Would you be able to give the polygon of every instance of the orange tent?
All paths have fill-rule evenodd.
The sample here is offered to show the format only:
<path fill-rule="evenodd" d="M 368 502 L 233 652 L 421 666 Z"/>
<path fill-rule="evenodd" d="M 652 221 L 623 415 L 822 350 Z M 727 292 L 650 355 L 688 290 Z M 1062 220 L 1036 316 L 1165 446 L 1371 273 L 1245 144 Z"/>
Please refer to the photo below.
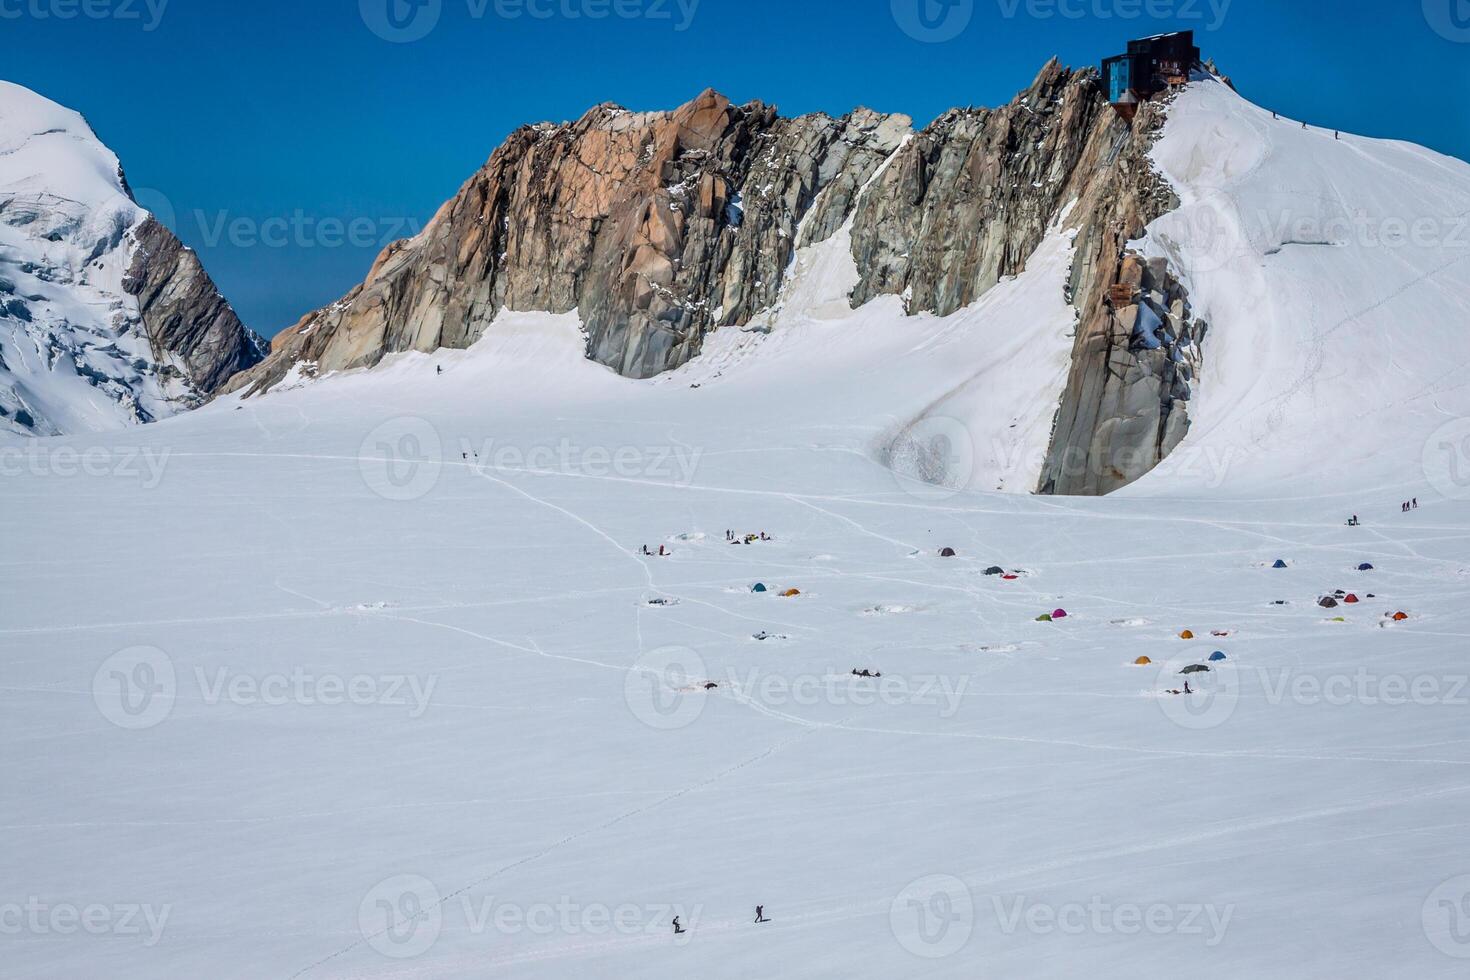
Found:
<path fill-rule="evenodd" d="M 1186 640 L 1190 640 L 1194 639 L 1194 635 L 1191 631 L 1186 629 L 1179 634 L 1179 638 Z"/>
<path fill-rule="evenodd" d="M 1134 665 L 1148 665 L 1152 663 L 1151 659 L 1146 656 L 1141 656 L 1134 661 Z"/>
<path fill-rule="evenodd" d="M 799 589 L 792 588 L 782 593 L 782 597 L 792 597 L 799 596 L 801 593 Z"/>
<path fill-rule="evenodd" d="M 1408 615 L 1401 611 L 1394 613 L 1392 619 L 1395 621 L 1404 621 L 1408 619 Z"/>

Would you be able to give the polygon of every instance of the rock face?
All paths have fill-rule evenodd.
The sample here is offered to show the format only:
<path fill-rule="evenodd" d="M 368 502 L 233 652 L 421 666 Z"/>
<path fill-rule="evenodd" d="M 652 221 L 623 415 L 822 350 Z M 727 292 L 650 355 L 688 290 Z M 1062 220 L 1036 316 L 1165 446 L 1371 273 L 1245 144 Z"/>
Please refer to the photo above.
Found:
<path fill-rule="evenodd" d="M 787 120 L 759 101 L 737 107 L 711 90 L 671 113 L 636 113 L 602 104 L 572 124 L 528 126 L 514 133 L 418 236 L 385 249 L 361 286 L 278 337 L 269 360 L 231 381 L 228 388 L 264 391 L 301 363 L 311 372 L 370 366 L 390 352 L 470 346 L 502 310 L 579 311 L 587 332 L 587 355 L 629 377 L 650 377 L 696 357 L 711 329 L 747 323 L 775 303 L 795 248 L 826 240 L 849 223 L 859 281 L 850 298 L 854 307 L 884 294 L 904 296 L 908 312 L 947 315 L 972 303 L 1004 277 L 1020 273 L 1046 234 L 1060 223 L 1076 231 L 1076 256 L 1067 292 L 1080 317 L 1071 375 L 1060 400 L 1053 441 L 1039 491 L 1101 494 L 1140 477 L 1182 438 L 1203 327 L 1190 321 L 1187 300 L 1166 269 L 1127 264 L 1126 245 L 1176 202 L 1146 160 L 1163 113 L 1147 103 L 1131 127 L 1110 110 L 1092 69 L 1073 73 L 1053 60 L 1017 98 L 1003 108 L 952 110 L 918 133 L 907 118 L 857 110 L 839 119 L 817 114 Z"/>
<path fill-rule="evenodd" d="M 1088 216 L 1080 223 L 1068 299 L 1080 314 L 1069 378 L 1062 397 L 1039 492 L 1061 494 L 1104 494 L 1132 482 L 1148 472 L 1177 445 L 1187 431 L 1190 384 L 1201 366 L 1199 343 L 1206 325 L 1191 319 L 1187 296 L 1163 263 L 1144 264 L 1128 250 L 1128 243 L 1141 237 L 1150 222 L 1179 205 L 1172 192 L 1153 170 L 1146 155 L 1163 123 L 1164 108 L 1157 102 L 1143 103 L 1132 125 L 1108 147 L 1109 162 L 1099 173 L 1077 209 Z"/>
<path fill-rule="evenodd" d="M 388 246 L 361 285 L 336 304 L 312 314 L 276 339 L 271 360 L 231 386 L 269 387 L 299 360 L 325 371 L 371 365 L 390 352 L 467 346 L 479 338 L 500 309 L 565 312 L 578 307 L 588 332 L 588 355 L 630 377 L 647 377 L 680 365 L 697 354 L 709 329 L 744 322 L 774 301 L 797 240 L 820 240 L 841 226 L 851 212 L 857 192 L 910 131 L 908 118 L 859 110 L 838 120 L 819 114 L 786 120 L 759 102 L 737 107 L 712 91 L 671 113 L 635 113 L 610 105 L 597 106 L 572 125 L 524 127 L 513 134 L 415 239 Z"/>
<path fill-rule="evenodd" d="M 203 268 L 196 254 L 150 214 L 131 232 L 134 246 L 131 263 L 122 285 L 126 294 L 136 297 L 141 321 L 155 355 L 175 362 L 190 384 L 201 393 L 213 394 L 233 376 L 259 362 L 265 355 L 266 342 L 244 326 Z"/>
<path fill-rule="evenodd" d="M 115 155 L 99 141 L 82 117 L 19 86 L 0 82 L 0 434 L 29 436 L 98 431 L 154 420 L 200 404 L 233 374 L 260 361 L 265 344 L 241 325 L 194 255 L 134 202 Z"/>

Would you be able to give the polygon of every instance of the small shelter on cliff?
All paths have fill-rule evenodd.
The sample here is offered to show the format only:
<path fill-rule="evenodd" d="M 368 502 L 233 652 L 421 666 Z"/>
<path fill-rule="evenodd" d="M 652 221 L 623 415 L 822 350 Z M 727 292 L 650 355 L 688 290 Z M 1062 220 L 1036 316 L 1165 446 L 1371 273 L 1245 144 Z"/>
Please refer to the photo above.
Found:
<path fill-rule="evenodd" d="M 1195 44 L 1192 30 L 1159 35 L 1130 41 L 1126 53 L 1106 59 L 1102 64 L 1103 83 L 1110 103 L 1119 114 L 1131 121 L 1140 103 L 1173 86 L 1187 83 L 1191 71 L 1201 60 L 1201 51 Z"/>

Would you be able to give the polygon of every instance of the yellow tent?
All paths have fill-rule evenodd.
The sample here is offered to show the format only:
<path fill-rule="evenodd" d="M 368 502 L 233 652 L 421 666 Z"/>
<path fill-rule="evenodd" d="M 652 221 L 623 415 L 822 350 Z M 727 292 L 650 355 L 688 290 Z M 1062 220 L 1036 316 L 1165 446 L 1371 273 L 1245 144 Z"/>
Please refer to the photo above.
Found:
<path fill-rule="evenodd" d="M 1150 665 L 1152 662 L 1150 658 L 1146 656 L 1141 656 L 1134 661 L 1134 665 Z"/>

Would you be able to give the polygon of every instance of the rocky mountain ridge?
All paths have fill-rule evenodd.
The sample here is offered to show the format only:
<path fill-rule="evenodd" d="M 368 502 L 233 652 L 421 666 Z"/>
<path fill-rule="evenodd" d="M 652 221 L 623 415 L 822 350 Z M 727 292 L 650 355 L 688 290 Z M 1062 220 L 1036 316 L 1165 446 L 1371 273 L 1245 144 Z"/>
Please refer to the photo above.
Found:
<path fill-rule="evenodd" d="M 786 119 L 760 101 L 738 106 L 710 90 L 673 112 L 635 113 L 609 104 L 595 107 L 574 123 L 517 129 L 415 239 L 393 244 L 380 255 L 362 286 L 277 337 L 271 357 L 226 386 L 253 393 L 268 389 L 298 365 L 316 373 L 371 366 L 390 352 L 469 347 L 503 309 L 581 313 L 589 356 L 626 376 L 646 379 L 697 357 L 711 330 L 745 325 L 775 302 L 796 248 L 823 241 L 849 223 L 859 282 L 849 298 L 855 307 L 881 295 L 903 295 L 908 313 L 949 314 L 972 303 L 1004 277 L 1019 274 L 1048 231 L 1060 222 L 1078 231 L 1068 298 L 1080 313 L 1072 376 L 1060 399 L 1053 447 L 1038 491 L 1101 494 L 1138 478 L 1167 453 L 1186 429 L 1190 379 L 1198 368 L 1197 330 L 1188 321 L 1186 296 L 1166 282 L 1168 270 L 1125 270 L 1126 244 L 1175 202 L 1146 159 L 1162 117 L 1159 105 L 1147 104 L 1131 127 L 1109 109 L 1093 70 L 1069 71 L 1054 60 L 1009 105 L 953 110 L 917 132 L 908 118 L 860 109 L 839 118 L 818 114 Z M 1162 330 L 1136 336 L 1140 309 L 1159 316 Z M 1116 289 L 1128 272 L 1139 290 L 1139 303 Z"/>

